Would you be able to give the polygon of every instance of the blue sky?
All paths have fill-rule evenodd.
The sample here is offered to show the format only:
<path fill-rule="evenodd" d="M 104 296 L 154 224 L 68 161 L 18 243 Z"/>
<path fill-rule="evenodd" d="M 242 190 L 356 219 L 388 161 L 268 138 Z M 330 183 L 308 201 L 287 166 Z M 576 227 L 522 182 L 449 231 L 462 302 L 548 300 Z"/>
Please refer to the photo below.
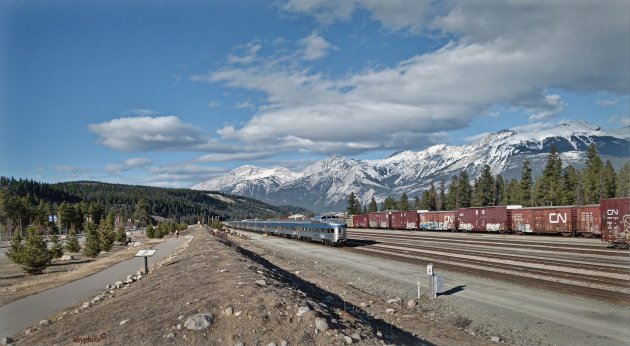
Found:
<path fill-rule="evenodd" d="M 185 188 L 244 164 L 296 168 L 334 154 L 358 158 L 379 158 L 400 150 L 420 150 L 439 143 L 464 144 L 477 135 L 512 127 L 537 129 L 570 119 L 585 120 L 613 130 L 629 125 L 630 12 L 626 1 L 468 1 L 374 0 L 184 1 L 13 1 L 0 3 L 0 174 L 53 182 L 83 179 Z"/>

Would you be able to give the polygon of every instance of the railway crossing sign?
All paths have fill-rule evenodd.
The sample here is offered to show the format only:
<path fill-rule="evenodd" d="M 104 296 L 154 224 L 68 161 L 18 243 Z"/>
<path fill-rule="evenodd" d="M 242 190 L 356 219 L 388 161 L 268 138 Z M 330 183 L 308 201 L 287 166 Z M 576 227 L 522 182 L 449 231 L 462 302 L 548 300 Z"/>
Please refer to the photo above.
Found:
<path fill-rule="evenodd" d="M 433 264 L 427 264 L 427 275 L 433 275 Z"/>

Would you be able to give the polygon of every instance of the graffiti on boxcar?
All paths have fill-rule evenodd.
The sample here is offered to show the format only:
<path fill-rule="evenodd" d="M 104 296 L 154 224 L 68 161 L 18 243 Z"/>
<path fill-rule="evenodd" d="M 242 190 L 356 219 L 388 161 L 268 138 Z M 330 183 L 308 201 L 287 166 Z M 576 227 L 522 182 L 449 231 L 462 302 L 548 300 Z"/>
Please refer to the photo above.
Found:
<path fill-rule="evenodd" d="M 522 232 L 527 232 L 531 233 L 532 232 L 532 228 L 530 224 L 520 223 L 516 226 L 516 227 L 515 231 Z"/>
<path fill-rule="evenodd" d="M 473 224 L 471 223 L 460 223 L 459 225 L 459 229 L 467 231 L 471 231 L 473 228 Z"/>
<path fill-rule="evenodd" d="M 487 224 L 486 225 L 486 230 L 492 232 L 497 232 L 501 230 L 502 229 L 502 225 L 499 223 L 489 223 Z"/>

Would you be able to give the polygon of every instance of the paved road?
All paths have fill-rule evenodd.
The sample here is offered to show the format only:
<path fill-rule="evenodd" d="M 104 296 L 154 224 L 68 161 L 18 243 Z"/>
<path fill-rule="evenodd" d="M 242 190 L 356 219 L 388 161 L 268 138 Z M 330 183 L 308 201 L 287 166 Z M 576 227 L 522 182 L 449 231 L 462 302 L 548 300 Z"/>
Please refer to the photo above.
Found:
<path fill-rule="evenodd" d="M 106 285 L 121 280 L 125 280 L 127 275 L 143 269 L 144 263 L 141 258 L 133 258 L 119 263 L 88 277 L 20 299 L 4 306 L 0 307 L 0 337 L 11 336 L 28 327 L 64 308 L 81 302 L 103 291 Z M 150 265 L 163 258 L 168 256 L 182 243 L 183 238 L 167 240 L 153 247 L 158 252 L 148 260 Z"/>

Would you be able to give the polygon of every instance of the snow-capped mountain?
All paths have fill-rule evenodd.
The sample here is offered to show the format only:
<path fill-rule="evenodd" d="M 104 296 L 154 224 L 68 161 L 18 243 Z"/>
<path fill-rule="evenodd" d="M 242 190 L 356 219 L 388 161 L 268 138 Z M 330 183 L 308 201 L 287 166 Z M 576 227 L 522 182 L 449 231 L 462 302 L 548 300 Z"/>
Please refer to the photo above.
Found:
<path fill-rule="evenodd" d="M 292 171 L 283 167 L 269 169 L 250 166 L 240 167 L 223 176 L 195 185 L 192 189 L 215 191 L 248 196 L 278 205 L 294 205 L 313 210 L 337 210 L 345 208 L 348 194 L 353 191 L 363 204 L 375 197 L 379 202 L 388 196 L 397 197 L 405 192 L 411 197 L 427 188 L 433 180 L 436 184 L 443 179 L 447 185 L 453 176 L 465 169 L 472 178 L 476 178 L 484 164 L 488 164 L 492 169 L 493 174 L 502 174 L 504 178 L 520 177 L 523 160 L 530 160 L 535 174 L 541 171 L 551 147 L 555 144 L 560 152 L 564 163 L 580 167 L 584 164 L 587 147 L 594 142 L 603 159 L 610 159 L 616 168 L 630 158 L 630 127 L 607 132 L 596 125 L 581 121 L 570 121 L 554 127 L 534 132 L 519 132 L 512 130 L 504 130 L 484 136 L 467 145 L 453 146 L 442 144 L 433 146 L 421 151 L 402 151 L 380 160 L 357 160 L 336 156 L 316 162 L 301 171 Z"/>

